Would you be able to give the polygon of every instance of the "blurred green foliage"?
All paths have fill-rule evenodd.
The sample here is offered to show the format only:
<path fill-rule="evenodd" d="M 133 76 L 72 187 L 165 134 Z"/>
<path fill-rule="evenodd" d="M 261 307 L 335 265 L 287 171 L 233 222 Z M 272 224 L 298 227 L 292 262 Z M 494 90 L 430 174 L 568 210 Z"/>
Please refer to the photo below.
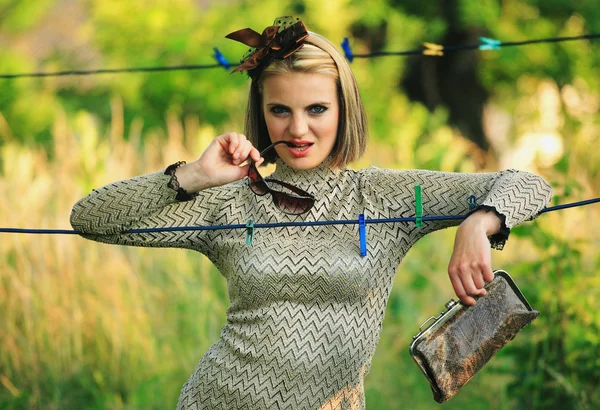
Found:
<path fill-rule="evenodd" d="M 233 64 L 245 53 L 243 45 L 224 39 L 225 34 L 247 26 L 259 31 L 279 16 L 292 14 L 303 18 L 309 28 L 339 44 L 347 35 L 355 53 L 417 49 L 424 41 L 442 44 L 473 44 L 482 36 L 508 41 L 600 33 L 600 2 L 589 0 L 430 0 L 388 0 L 196 1 L 0 0 L 0 74 L 28 72 L 212 63 L 213 47 L 218 47 Z M 600 185 L 600 151 L 588 149 L 600 139 L 600 57 L 597 40 L 509 47 L 497 51 L 452 53 L 442 57 L 386 57 L 353 61 L 370 124 L 371 144 L 367 156 L 356 164 L 468 172 L 516 166 L 538 172 L 554 184 L 557 204 L 596 196 Z M 0 147 L 7 148 L 0 157 L 0 181 L 19 166 L 12 146 L 23 147 L 50 161 L 70 162 L 69 149 L 82 162 L 55 171 L 70 174 L 78 196 L 111 180 L 99 180 L 98 174 L 113 167 L 123 173 L 146 170 L 144 163 L 129 164 L 110 152 L 135 147 L 153 165 L 162 166 L 183 158 L 163 158 L 158 148 L 183 139 L 191 158 L 200 154 L 194 136 L 242 130 L 248 80 L 219 68 L 206 70 L 0 80 Z M 123 409 L 174 408 L 178 391 L 201 355 L 216 337 L 227 299 L 224 280 L 204 262 L 177 253 L 162 257 L 145 250 L 119 250 L 119 255 L 145 278 L 138 283 L 143 295 L 125 290 L 117 295 L 133 300 L 124 307 L 133 311 L 139 298 L 143 313 L 152 316 L 138 332 L 152 338 L 147 342 L 130 335 L 124 348 L 114 347 L 100 315 L 96 334 L 84 334 L 82 352 L 65 372 L 61 360 L 47 357 L 52 348 L 28 340 L 27 308 L 0 311 L 0 335 L 18 334 L 21 355 L 35 358 L 32 371 L 7 353 L 0 362 L 0 409 Z M 495 265 L 511 272 L 541 316 L 490 363 L 444 408 L 509 409 L 595 409 L 600 407 L 600 312 L 600 291 L 596 209 L 560 211 L 514 229 L 506 250 L 494 256 Z M 406 349 L 421 320 L 437 312 L 452 295 L 445 272 L 452 248 L 452 231 L 436 233 L 418 242 L 401 266 L 389 302 L 381 339 L 366 386 L 368 409 L 429 409 L 435 406 L 425 380 L 410 359 Z M 68 208 L 48 200 L 53 213 L 35 221 L 67 221 Z M 20 265 L 19 245 L 0 254 L 7 271 Z M 7 301 L 15 283 L 0 274 L 0 293 Z M 183 259 L 183 279 L 171 271 Z M 94 266 L 84 266 L 81 275 L 95 275 Z M 18 202 L 13 188 L 1 194 Z M 86 243 L 91 255 L 104 252 Z M 86 291 L 102 293 L 100 286 Z M 50 308 L 40 302 L 40 312 Z"/>

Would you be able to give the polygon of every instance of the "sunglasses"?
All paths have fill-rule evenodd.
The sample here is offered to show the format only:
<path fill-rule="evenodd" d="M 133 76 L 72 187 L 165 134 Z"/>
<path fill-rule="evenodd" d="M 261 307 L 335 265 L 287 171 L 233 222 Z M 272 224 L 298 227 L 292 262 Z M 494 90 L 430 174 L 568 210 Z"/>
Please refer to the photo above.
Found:
<path fill-rule="evenodd" d="M 283 212 L 287 214 L 296 215 L 304 214 L 310 210 L 314 204 L 315 199 L 312 195 L 290 184 L 275 179 L 263 178 L 257 170 L 255 162 L 251 161 L 248 172 L 249 187 L 255 195 L 262 196 L 270 193 L 272 197 L 274 205 Z M 261 158 L 267 152 L 279 144 L 284 144 L 289 147 L 293 147 L 295 145 L 287 141 L 278 141 L 265 148 L 260 154 Z M 291 193 L 281 191 L 273 188 L 274 184 L 290 191 Z"/>

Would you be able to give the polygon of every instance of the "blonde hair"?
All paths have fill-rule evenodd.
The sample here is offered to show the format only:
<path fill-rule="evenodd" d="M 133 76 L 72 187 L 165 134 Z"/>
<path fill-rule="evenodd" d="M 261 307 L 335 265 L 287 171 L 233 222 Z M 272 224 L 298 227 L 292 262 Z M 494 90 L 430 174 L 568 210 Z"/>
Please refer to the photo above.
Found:
<path fill-rule="evenodd" d="M 246 115 L 245 132 L 250 141 L 261 151 L 271 144 L 262 109 L 262 91 L 264 80 L 269 76 L 301 72 L 306 73 L 318 73 L 332 76 L 336 80 L 339 104 L 339 118 L 336 142 L 331 153 L 330 167 L 343 167 L 361 157 L 366 148 L 367 132 L 367 121 L 355 78 L 346 60 L 332 43 L 323 37 L 315 33 L 309 32 L 309 36 L 304 41 L 304 46 L 299 50 L 286 59 L 274 61 L 256 76 L 252 78 Z M 277 156 L 274 151 L 265 155 L 265 163 L 274 162 Z"/>

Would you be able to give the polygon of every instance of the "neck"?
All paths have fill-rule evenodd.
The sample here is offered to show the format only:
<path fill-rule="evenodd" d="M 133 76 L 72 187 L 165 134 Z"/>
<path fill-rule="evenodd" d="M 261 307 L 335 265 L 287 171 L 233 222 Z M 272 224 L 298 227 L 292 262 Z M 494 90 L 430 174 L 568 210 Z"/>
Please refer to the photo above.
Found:
<path fill-rule="evenodd" d="M 276 171 L 269 177 L 276 179 L 292 183 L 297 183 L 301 187 L 317 183 L 321 180 L 324 180 L 335 177 L 343 170 L 339 168 L 331 168 L 329 165 L 332 161 L 328 158 L 317 166 L 309 169 L 299 170 L 289 166 L 282 160 L 279 157 L 276 161 Z"/>

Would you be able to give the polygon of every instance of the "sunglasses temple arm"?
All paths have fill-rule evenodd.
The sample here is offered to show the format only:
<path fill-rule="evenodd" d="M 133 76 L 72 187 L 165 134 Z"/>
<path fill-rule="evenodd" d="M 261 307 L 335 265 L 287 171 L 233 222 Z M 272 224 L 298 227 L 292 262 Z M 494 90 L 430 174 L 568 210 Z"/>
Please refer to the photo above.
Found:
<path fill-rule="evenodd" d="M 298 188 L 293 185 L 274 179 L 265 178 L 264 180 L 269 183 L 274 183 L 284 187 L 297 194 L 304 197 L 308 197 L 313 198 L 313 196 L 307 192 L 302 190 Z"/>

